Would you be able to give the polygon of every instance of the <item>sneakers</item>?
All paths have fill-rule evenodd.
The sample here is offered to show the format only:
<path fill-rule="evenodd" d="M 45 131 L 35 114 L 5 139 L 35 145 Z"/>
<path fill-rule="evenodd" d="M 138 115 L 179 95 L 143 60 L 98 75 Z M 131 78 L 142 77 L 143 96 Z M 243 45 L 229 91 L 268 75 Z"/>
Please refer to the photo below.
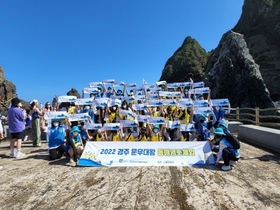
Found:
<path fill-rule="evenodd" d="M 65 165 L 70 166 L 76 166 L 76 162 L 74 162 L 73 158 L 70 158 L 69 162 Z"/>
<path fill-rule="evenodd" d="M 231 166 L 237 163 L 238 162 L 230 160 L 229 162 L 229 166 L 230 164 Z"/>
<path fill-rule="evenodd" d="M 231 166 L 230 165 L 226 166 L 224 165 L 220 168 L 224 171 L 228 171 L 231 170 Z"/>
<path fill-rule="evenodd" d="M 10 158 L 15 158 L 17 156 L 13 153 L 10 153 Z"/>
<path fill-rule="evenodd" d="M 28 135 L 26 135 L 23 140 L 23 141 L 27 141 L 28 139 Z"/>
<path fill-rule="evenodd" d="M 25 156 L 25 154 L 19 151 L 18 151 L 15 157 L 16 158 L 21 158 Z"/>

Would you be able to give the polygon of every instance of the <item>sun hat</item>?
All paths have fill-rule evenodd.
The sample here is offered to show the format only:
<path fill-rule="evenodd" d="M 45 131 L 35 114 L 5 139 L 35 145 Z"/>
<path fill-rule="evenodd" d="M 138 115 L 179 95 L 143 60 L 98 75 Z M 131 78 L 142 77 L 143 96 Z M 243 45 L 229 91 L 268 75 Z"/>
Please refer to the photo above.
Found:
<path fill-rule="evenodd" d="M 206 119 L 205 115 L 201 114 L 199 116 L 198 114 L 197 120 L 198 122 L 200 118 L 203 118 L 205 122 L 206 121 L 208 120 Z"/>
<path fill-rule="evenodd" d="M 158 124 L 155 124 L 153 128 L 152 127 L 152 131 L 155 132 L 156 129 L 159 130 L 161 129 L 159 128 Z"/>
<path fill-rule="evenodd" d="M 217 128 L 214 133 L 216 135 L 226 135 L 223 130 L 222 128 Z"/>
<path fill-rule="evenodd" d="M 30 105 L 33 103 L 35 103 L 39 101 L 35 99 L 34 98 L 31 102 L 30 100 Z"/>
<path fill-rule="evenodd" d="M 226 128 L 228 128 L 228 126 L 226 122 L 224 121 L 220 122 L 218 125 L 218 127 L 223 126 Z"/>
<path fill-rule="evenodd" d="M 21 102 L 20 99 L 16 98 L 14 98 L 11 100 L 12 106 L 16 106 Z"/>
<path fill-rule="evenodd" d="M 79 127 L 77 126 L 73 126 L 70 132 L 71 133 L 76 132 L 80 132 Z"/>

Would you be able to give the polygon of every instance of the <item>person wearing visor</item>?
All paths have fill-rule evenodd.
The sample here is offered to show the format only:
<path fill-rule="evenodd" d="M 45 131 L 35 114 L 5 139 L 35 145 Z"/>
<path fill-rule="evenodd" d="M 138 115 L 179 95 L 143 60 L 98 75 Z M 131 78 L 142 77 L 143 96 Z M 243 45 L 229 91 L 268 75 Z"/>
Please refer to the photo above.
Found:
<path fill-rule="evenodd" d="M 70 160 L 68 164 L 67 162 L 67 165 L 72 166 L 76 166 L 79 157 L 82 153 L 84 149 L 82 139 L 79 133 L 80 133 L 79 127 L 77 126 L 73 126 L 70 132 L 70 136 L 67 142 L 68 146 L 67 144 L 66 148 L 65 148 L 70 157 Z"/>
<path fill-rule="evenodd" d="M 232 167 L 231 166 L 237 162 L 235 161 L 238 161 L 240 157 L 239 151 L 233 147 L 229 141 L 225 138 L 226 134 L 224 132 L 222 128 L 217 128 L 214 133 L 214 138 L 211 142 L 211 146 L 212 146 L 216 143 L 219 142 L 219 147 L 218 145 L 219 150 L 217 154 L 217 158 L 215 162 L 215 165 L 218 166 L 221 159 L 223 156 L 224 165 L 220 168 L 224 171 L 228 171 L 232 169 Z"/>
<path fill-rule="evenodd" d="M 65 150 L 64 146 L 65 138 L 65 129 L 61 124 L 60 120 L 58 119 L 53 119 L 51 123 L 51 127 L 48 129 L 47 133 L 49 137 L 48 145 L 49 155 L 51 160 L 60 159 L 63 155 Z"/>

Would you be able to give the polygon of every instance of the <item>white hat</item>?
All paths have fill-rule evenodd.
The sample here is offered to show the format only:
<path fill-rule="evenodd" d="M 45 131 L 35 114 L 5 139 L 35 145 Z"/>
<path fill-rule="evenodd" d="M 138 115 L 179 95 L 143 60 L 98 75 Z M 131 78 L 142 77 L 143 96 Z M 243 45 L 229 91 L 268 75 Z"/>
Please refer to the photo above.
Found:
<path fill-rule="evenodd" d="M 33 103 L 35 103 L 39 101 L 35 99 L 34 98 L 31 102 L 30 100 L 30 105 Z"/>

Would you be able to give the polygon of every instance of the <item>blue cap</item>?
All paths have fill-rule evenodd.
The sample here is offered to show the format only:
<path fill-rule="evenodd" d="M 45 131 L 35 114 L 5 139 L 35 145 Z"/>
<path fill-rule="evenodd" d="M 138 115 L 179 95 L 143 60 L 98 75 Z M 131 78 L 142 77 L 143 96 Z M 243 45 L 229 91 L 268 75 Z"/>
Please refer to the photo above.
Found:
<path fill-rule="evenodd" d="M 228 126 L 226 122 L 224 121 L 220 122 L 218 125 L 218 127 L 223 126 L 226 128 L 228 128 Z"/>
<path fill-rule="evenodd" d="M 216 136 L 216 134 L 221 135 L 226 135 L 223 130 L 222 128 L 217 128 L 214 133 Z"/>
<path fill-rule="evenodd" d="M 76 132 L 80 132 L 79 127 L 77 126 L 73 126 L 70 132 L 71 133 Z"/>

